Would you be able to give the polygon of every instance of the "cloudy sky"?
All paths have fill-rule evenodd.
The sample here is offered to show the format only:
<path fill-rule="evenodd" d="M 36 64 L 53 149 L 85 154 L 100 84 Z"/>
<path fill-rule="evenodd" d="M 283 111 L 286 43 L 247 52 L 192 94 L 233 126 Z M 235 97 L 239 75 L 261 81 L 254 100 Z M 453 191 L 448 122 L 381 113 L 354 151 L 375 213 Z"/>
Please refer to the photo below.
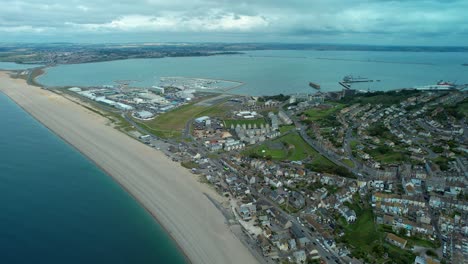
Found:
<path fill-rule="evenodd" d="M 0 42 L 31 42 L 42 41 L 99 42 L 279 42 L 376 44 L 411 45 L 468 45 L 468 0 L 264 0 L 91 0 L 0 0 Z"/>

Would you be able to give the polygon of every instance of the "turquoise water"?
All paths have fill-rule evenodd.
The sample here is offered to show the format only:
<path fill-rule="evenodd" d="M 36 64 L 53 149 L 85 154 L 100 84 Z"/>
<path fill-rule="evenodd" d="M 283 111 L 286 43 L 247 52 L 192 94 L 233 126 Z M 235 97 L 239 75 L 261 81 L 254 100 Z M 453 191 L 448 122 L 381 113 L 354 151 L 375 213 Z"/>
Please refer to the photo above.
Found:
<path fill-rule="evenodd" d="M 5 70 L 19 70 L 28 69 L 41 66 L 42 65 L 30 64 L 20 64 L 9 62 L 0 62 L 0 69 Z"/>
<path fill-rule="evenodd" d="M 0 118 L 2 122 L 0 133 L 0 263 L 46 263 L 50 264 L 81 263 L 184 263 L 183 256 L 161 227 L 155 223 L 151 216 L 116 183 L 77 151 L 35 120 L 0 92 Z"/>
<path fill-rule="evenodd" d="M 138 80 L 131 85 L 143 87 L 157 84 L 159 77 L 170 76 L 179 76 L 233 80 L 247 83 L 232 92 L 236 93 L 256 95 L 286 93 L 307 92 L 312 90 L 308 86 L 309 81 L 320 83 L 324 91 L 342 90 L 338 83 L 346 75 L 362 76 L 381 81 L 382 82 L 360 84 L 354 87 L 358 89 L 387 90 L 433 84 L 439 80 L 455 81 L 460 84 L 468 83 L 468 67 L 460 65 L 468 62 L 468 53 L 444 52 L 377 52 L 355 51 L 284 51 L 257 51 L 247 52 L 242 55 L 230 55 L 203 57 L 186 57 L 155 59 L 139 59 L 72 65 L 62 65 L 49 69 L 46 75 L 39 77 L 39 82 L 49 86 L 57 86 L 72 85 L 83 86 L 115 84 L 114 80 Z"/>

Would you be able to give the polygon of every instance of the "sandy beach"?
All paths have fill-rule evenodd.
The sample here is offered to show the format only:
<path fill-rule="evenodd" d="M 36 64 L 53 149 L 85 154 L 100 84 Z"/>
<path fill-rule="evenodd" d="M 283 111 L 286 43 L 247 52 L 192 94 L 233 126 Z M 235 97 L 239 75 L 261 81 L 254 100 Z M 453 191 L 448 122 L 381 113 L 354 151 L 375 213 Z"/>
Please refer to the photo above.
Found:
<path fill-rule="evenodd" d="M 11 79 L 7 72 L 0 71 L 0 91 L 4 93 L 34 117 L 93 161 L 110 175 L 146 208 L 169 233 L 174 239 L 192 263 L 258 263 L 250 252 L 230 230 L 223 215 L 204 194 L 217 195 L 207 186 L 199 183 L 194 176 L 184 168 L 169 159 L 163 154 L 137 141 L 109 126 L 107 119 L 56 94 L 27 84 L 23 79 Z"/>

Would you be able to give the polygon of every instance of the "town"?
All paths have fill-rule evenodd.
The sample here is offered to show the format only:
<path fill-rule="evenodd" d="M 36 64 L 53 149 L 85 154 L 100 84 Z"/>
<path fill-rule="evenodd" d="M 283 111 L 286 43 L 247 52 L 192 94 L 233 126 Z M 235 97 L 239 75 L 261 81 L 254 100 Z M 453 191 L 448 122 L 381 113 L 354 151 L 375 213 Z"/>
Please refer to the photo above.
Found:
<path fill-rule="evenodd" d="M 226 217 L 226 222 L 242 231 L 237 234 L 265 263 L 465 263 L 468 259 L 468 238 L 467 137 L 467 92 L 458 90 L 440 91 L 421 91 L 412 89 L 383 92 L 351 92 L 347 90 L 335 92 L 254 97 L 220 93 L 189 87 L 212 84 L 205 81 L 174 80 L 169 78 L 162 81 L 165 85 L 144 89 L 124 85 L 113 87 L 76 87 L 54 90 L 58 93 L 77 98 L 92 106 L 114 113 L 111 119 L 120 122 L 118 128 L 179 162 L 203 182 L 210 185 L 230 202 L 217 205 Z"/>

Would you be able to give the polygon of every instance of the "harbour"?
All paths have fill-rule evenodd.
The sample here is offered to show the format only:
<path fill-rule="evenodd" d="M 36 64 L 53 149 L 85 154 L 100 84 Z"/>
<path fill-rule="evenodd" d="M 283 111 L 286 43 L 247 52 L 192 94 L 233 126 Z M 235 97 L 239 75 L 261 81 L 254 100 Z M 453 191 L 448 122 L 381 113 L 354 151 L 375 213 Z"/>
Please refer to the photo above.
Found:
<path fill-rule="evenodd" d="M 231 80 L 239 83 L 239 85 L 229 89 L 229 93 L 255 95 L 265 95 L 303 93 L 310 91 L 309 81 L 319 84 L 322 92 L 342 90 L 343 86 L 338 83 L 345 76 L 351 74 L 355 76 L 365 76 L 381 81 L 353 83 L 353 89 L 383 91 L 413 87 L 433 83 L 440 79 L 449 80 L 455 80 L 459 83 L 468 83 L 466 68 L 460 65 L 466 61 L 467 53 L 439 53 L 435 52 L 422 54 L 417 52 L 309 51 L 299 51 L 278 50 L 274 51 L 251 51 L 236 55 L 225 55 L 202 57 L 167 58 L 157 59 L 134 59 L 122 61 L 118 61 L 71 65 L 63 65 L 47 69 L 46 74 L 39 77 L 37 81 L 42 84 L 50 87 L 59 86 L 95 86 L 106 85 L 120 79 L 140 80 L 132 85 L 139 87 L 151 87 L 157 85 L 160 77 L 177 76 L 194 79 Z M 315 59 L 321 55 L 338 58 L 346 60 L 321 60 Z M 383 63 L 375 61 L 392 61 L 396 63 Z"/>

